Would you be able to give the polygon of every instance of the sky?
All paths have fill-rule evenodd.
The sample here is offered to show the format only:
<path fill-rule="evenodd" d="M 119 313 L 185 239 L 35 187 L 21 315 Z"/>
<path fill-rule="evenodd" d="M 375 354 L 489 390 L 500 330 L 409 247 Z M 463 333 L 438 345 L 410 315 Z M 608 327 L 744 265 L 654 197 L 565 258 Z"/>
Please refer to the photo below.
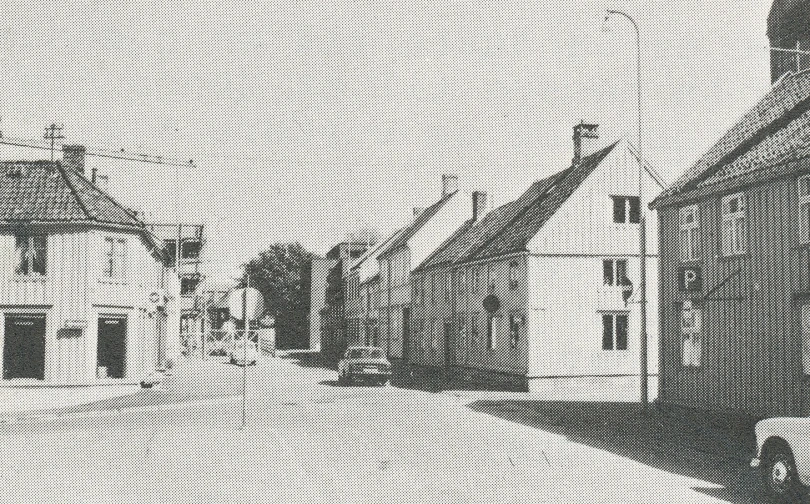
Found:
<path fill-rule="evenodd" d="M 623 137 L 637 143 L 635 36 L 630 23 L 618 17 L 604 23 L 605 8 L 620 8 L 635 18 L 641 30 L 643 154 L 670 183 L 692 164 L 771 87 L 765 22 L 771 1 L 509 1 L 382 2 L 340 0 L 317 2 L 94 2 L 0 2 L 0 129 L 6 137 L 41 139 L 46 124 L 64 124 L 65 142 L 195 160 L 194 169 L 90 158 L 87 163 L 110 177 L 110 190 L 123 204 L 146 211 L 153 220 L 195 222 L 206 224 L 205 267 L 212 277 L 230 277 L 238 266 L 274 242 L 297 241 L 320 255 L 352 231 L 369 226 L 386 233 L 410 220 L 413 207 L 426 207 L 440 197 L 442 173 L 458 174 L 462 190 L 487 190 L 499 205 L 517 197 L 531 182 L 567 167 L 572 156 L 572 127 L 581 120 L 600 124 L 600 140 L 606 144 Z M 2 146 L 0 159 L 47 158 L 48 152 Z"/>

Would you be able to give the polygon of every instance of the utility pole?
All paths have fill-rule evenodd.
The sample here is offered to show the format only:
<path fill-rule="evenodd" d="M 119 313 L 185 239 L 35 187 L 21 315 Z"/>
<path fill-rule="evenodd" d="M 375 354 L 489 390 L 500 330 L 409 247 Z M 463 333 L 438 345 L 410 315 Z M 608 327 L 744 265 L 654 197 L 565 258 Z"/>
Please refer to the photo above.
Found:
<path fill-rule="evenodd" d="M 64 139 L 65 137 L 62 133 L 63 125 L 57 126 L 56 124 L 52 124 L 45 127 L 45 133 L 43 138 L 50 141 L 50 161 L 53 162 L 54 160 L 54 156 L 55 144 L 56 140 Z"/>

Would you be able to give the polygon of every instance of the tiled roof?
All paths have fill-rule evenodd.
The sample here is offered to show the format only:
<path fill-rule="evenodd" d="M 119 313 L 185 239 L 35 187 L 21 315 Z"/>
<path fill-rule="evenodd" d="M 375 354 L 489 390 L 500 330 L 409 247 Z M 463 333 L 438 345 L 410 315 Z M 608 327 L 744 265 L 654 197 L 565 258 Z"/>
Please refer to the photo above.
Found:
<path fill-rule="evenodd" d="M 582 159 L 578 164 L 533 184 L 527 192 L 517 200 L 518 206 L 513 213 L 513 217 L 476 248 L 467 253 L 461 258 L 460 262 L 482 259 L 526 250 L 528 243 L 572 194 L 614 148 L 618 142 L 616 142 Z"/>
<path fill-rule="evenodd" d="M 599 151 L 582 159 L 580 163 L 544 179 L 535 182 L 516 200 L 503 205 L 489 212 L 484 218 L 477 222 L 469 220 L 465 223 L 416 269 L 422 270 L 443 264 L 470 261 L 525 250 L 529 241 L 616 145 L 615 143 Z"/>
<path fill-rule="evenodd" d="M 788 73 L 705 154 L 675 182 L 658 196 L 650 206 L 654 208 L 672 202 L 680 195 L 700 187 L 704 187 L 806 157 L 810 154 L 808 147 L 810 129 L 810 70 L 794 74 Z"/>
<path fill-rule="evenodd" d="M 378 257 L 383 257 L 406 244 L 409 239 L 415 234 L 451 199 L 459 193 L 456 191 L 443 197 L 435 203 L 421 212 L 412 223 L 405 227 L 399 235 L 378 254 Z"/>
<path fill-rule="evenodd" d="M 0 221 L 9 222 L 73 222 L 96 223 L 120 225 L 143 229 L 143 224 L 130 212 L 80 174 L 72 170 L 63 169 L 59 162 L 37 161 L 9 161 L 0 163 Z"/>

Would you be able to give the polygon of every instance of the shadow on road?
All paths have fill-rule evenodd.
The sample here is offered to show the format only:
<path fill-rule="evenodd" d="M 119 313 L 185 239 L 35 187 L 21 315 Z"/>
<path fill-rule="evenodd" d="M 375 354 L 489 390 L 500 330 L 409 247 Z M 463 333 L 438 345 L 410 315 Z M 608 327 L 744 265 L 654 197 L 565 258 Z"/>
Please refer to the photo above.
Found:
<path fill-rule="evenodd" d="M 703 418 L 686 418 L 676 412 L 666 412 L 652 406 L 646 415 L 641 414 L 638 403 L 564 402 L 521 400 L 478 400 L 467 405 L 470 409 L 552 433 L 565 436 L 571 441 L 610 452 L 668 472 L 720 485 L 692 488 L 711 497 L 738 504 L 760 503 L 765 501 L 758 474 L 748 466 L 755 447 L 753 424 L 748 420 L 737 421 Z"/>
<path fill-rule="evenodd" d="M 331 359 L 326 359 L 318 352 L 307 350 L 287 350 L 289 351 L 278 352 L 277 356 L 282 359 L 288 360 L 302 367 L 328 369 L 337 370 L 337 363 Z"/>

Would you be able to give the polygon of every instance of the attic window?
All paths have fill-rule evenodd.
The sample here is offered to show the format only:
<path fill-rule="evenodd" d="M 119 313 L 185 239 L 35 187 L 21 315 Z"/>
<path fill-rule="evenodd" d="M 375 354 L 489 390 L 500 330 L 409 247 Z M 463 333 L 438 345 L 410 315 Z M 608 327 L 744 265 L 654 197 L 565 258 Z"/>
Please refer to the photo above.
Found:
<path fill-rule="evenodd" d="M 612 196 L 613 212 L 613 223 L 626 223 L 637 224 L 640 220 L 640 200 L 638 196 Z"/>

